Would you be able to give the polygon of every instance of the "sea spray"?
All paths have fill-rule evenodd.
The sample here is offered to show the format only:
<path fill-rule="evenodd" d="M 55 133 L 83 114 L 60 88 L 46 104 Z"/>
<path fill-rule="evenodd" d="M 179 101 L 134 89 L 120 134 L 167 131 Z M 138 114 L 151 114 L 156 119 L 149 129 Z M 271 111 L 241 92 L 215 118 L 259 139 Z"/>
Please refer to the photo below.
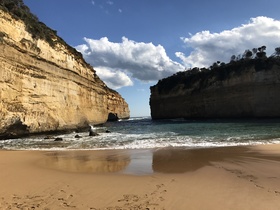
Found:
<path fill-rule="evenodd" d="M 190 148 L 199 147 L 215 147 L 243 145 L 266 144 L 280 143 L 280 120 L 276 119 L 250 120 L 186 120 L 182 119 L 164 120 L 153 121 L 148 117 L 142 117 L 138 118 L 133 118 L 116 122 L 109 122 L 100 127 L 95 128 L 99 134 L 98 136 L 89 136 L 88 132 L 78 133 L 73 133 L 54 136 L 54 138 L 61 138 L 62 141 L 57 142 L 52 139 L 45 139 L 45 136 L 33 136 L 25 138 L 0 141 L 0 148 L 10 150 L 97 150 L 120 149 L 145 149 L 169 147 L 186 147 Z M 79 138 L 74 137 L 79 134 Z M 109 133 L 103 130 L 111 131 Z"/>

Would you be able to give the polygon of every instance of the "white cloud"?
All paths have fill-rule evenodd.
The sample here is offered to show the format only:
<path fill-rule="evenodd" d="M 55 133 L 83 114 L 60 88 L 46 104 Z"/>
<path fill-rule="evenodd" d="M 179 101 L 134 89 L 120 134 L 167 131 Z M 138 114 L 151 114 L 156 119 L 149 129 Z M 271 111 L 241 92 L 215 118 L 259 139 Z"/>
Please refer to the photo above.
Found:
<path fill-rule="evenodd" d="M 118 9 L 118 12 L 121 13 L 122 13 L 122 9 Z"/>
<path fill-rule="evenodd" d="M 110 1 L 105 2 L 109 5 L 113 5 L 114 3 L 114 2 L 109 0 Z"/>
<path fill-rule="evenodd" d="M 120 71 L 116 71 L 116 70 L 109 68 L 99 67 L 97 68 L 93 68 L 95 69 L 98 76 L 105 82 L 107 86 L 113 89 L 118 89 L 125 86 L 132 86 L 133 84 L 132 80 L 124 73 Z"/>
<path fill-rule="evenodd" d="M 121 43 L 110 42 L 106 36 L 98 40 L 86 38 L 84 38 L 86 44 L 80 45 L 75 48 L 82 53 L 87 62 L 94 66 L 95 69 L 106 69 L 112 73 L 120 75 L 129 77 L 143 81 L 155 81 L 171 75 L 178 71 L 184 70 L 184 67 L 180 64 L 171 60 L 167 55 L 165 49 L 160 45 L 155 46 L 153 43 L 136 42 L 125 37 L 123 37 Z M 119 80 L 122 81 L 124 86 L 131 85 L 127 80 Z M 103 77 L 105 83 L 111 76 L 107 76 L 107 78 Z M 101 76 L 102 72 L 100 70 L 97 74 Z M 110 82 L 114 82 L 110 78 Z M 118 84 L 119 88 L 122 85 Z M 109 75 L 108 71 L 106 74 Z"/>
<path fill-rule="evenodd" d="M 116 10 L 117 9 L 114 6 L 115 2 L 114 4 L 114 1 L 110 0 L 105 1 L 103 0 L 91 0 L 91 2 L 93 6 L 97 5 L 99 8 L 99 9 L 103 10 L 106 14 L 110 14 L 111 12 Z M 122 12 L 122 10 L 121 12 L 119 8 L 117 11 L 120 13 Z"/>
<path fill-rule="evenodd" d="M 273 53 L 275 48 L 276 47 L 280 46 L 280 21 L 271 18 L 260 16 L 261 17 L 251 18 L 249 22 L 238 27 L 234 28 L 230 30 L 226 30 L 219 33 L 213 33 L 206 31 L 199 32 L 193 35 L 189 34 L 191 36 L 188 38 L 181 38 L 186 45 L 188 47 L 192 48 L 192 52 L 187 56 L 181 52 L 177 52 L 176 56 L 180 58 L 186 67 L 201 67 L 205 66 L 207 67 L 213 64 L 213 62 L 218 61 L 228 62 L 231 56 L 241 54 L 247 49 L 257 48 L 264 45 L 267 46 L 267 54 L 269 55 Z"/>

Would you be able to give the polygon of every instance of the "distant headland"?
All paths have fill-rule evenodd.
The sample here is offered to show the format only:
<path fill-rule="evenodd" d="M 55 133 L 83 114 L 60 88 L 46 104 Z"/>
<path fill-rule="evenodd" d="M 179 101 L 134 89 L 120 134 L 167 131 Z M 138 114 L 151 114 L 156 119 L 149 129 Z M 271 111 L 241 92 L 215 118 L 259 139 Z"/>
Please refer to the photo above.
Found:
<path fill-rule="evenodd" d="M 269 117 L 280 117 L 280 47 L 275 48 L 275 52 L 269 57 L 265 54 L 266 46 L 262 46 L 251 50 L 245 50 L 244 54 L 236 56 L 234 54 L 228 64 L 218 61 L 208 68 L 195 68 L 174 74 L 174 75 L 161 80 L 154 86 L 150 88 L 151 92 L 150 101 L 151 115 L 153 119 L 176 118 L 249 118 L 254 117 L 258 118 Z"/>

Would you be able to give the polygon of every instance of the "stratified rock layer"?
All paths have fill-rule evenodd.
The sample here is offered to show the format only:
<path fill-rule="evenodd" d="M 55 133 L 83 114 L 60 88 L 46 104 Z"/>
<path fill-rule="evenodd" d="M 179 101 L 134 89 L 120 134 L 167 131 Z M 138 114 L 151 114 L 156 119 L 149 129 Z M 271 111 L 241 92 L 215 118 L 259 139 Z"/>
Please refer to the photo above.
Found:
<path fill-rule="evenodd" d="M 197 72 L 191 75 L 187 72 L 183 72 L 175 76 L 159 81 L 157 85 L 151 87 L 151 95 L 150 100 L 151 114 L 153 119 L 175 118 L 233 118 L 256 117 L 280 117 L 280 66 L 279 58 L 271 58 L 267 59 L 261 59 L 245 61 L 241 61 L 236 64 L 232 64 L 209 71 L 201 72 Z"/>
<path fill-rule="evenodd" d="M 128 105 L 125 101 L 117 92 L 110 89 L 103 83 L 96 74 L 93 68 L 83 60 L 82 56 L 72 48 L 62 43 L 57 42 L 54 46 L 50 46 L 45 40 L 33 38 L 32 34 L 27 32 L 25 24 L 21 20 L 16 20 L 6 12 L 0 10 L 0 120 L 0 137 L 6 137 L 19 135 L 23 134 L 70 129 L 87 126 L 89 124 L 98 124 L 106 122 L 110 113 L 116 114 L 119 118 L 129 118 L 129 110 Z"/>

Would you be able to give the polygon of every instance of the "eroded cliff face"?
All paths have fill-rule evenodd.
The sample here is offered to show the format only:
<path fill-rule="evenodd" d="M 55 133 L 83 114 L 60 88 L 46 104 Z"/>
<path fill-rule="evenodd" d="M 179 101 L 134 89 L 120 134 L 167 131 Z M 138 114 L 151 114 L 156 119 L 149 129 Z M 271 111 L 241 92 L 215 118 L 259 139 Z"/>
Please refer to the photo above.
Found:
<path fill-rule="evenodd" d="M 117 92 L 110 89 L 99 78 L 92 67 L 86 63 L 81 56 L 77 56 L 77 52 L 73 53 L 67 46 L 58 42 L 52 47 L 45 41 L 41 39 L 34 39 L 31 34 L 26 31 L 26 26 L 22 21 L 13 19 L 8 13 L 0 10 L 0 120 L 0 137 L 30 133 L 71 129 L 87 126 L 89 124 L 98 124 L 106 122 L 109 114 L 112 113 L 116 115 L 120 118 L 129 118 L 129 110 L 128 105 L 125 101 Z"/>
<path fill-rule="evenodd" d="M 278 61 L 274 63 L 270 61 L 261 61 L 257 61 L 261 68 L 256 68 L 256 64 L 250 60 L 251 64 L 237 71 L 224 71 L 220 73 L 223 78 L 217 74 L 211 74 L 203 75 L 203 73 L 195 75 L 193 84 L 189 86 L 187 83 L 179 82 L 171 88 L 166 88 L 166 82 L 159 83 L 151 88 L 151 95 L 150 100 L 151 114 L 153 119 L 173 118 L 232 118 L 255 117 L 280 117 L 280 66 Z"/>

